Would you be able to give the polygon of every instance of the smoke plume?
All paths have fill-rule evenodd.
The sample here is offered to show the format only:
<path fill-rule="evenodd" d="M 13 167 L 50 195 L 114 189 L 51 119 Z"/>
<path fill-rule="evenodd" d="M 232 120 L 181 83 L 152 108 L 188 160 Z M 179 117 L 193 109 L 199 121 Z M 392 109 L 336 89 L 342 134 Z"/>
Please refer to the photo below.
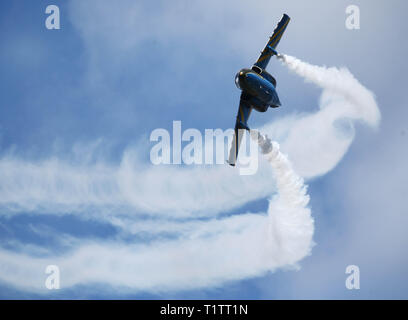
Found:
<path fill-rule="evenodd" d="M 309 253 L 313 244 L 312 238 L 314 230 L 314 222 L 311 216 L 311 210 L 307 206 L 310 199 L 307 193 L 307 187 L 304 183 L 303 179 L 297 175 L 287 157 L 280 151 L 280 147 L 278 143 L 269 139 L 267 135 L 263 135 L 255 130 L 251 130 L 251 137 L 257 140 L 262 154 L 263 154 L 272 167 L 274 174 L 277 187 L 277 193 L 270 201 L 268 210 L 269 226 L 269 244 L 277 245 L 280 249 L 279 253 L 275 259 L 278 257 L 285 264 L 292 264 L 301 259 Z"/>
<path fill-rule="evenodd" d="M 307 63 L 288 55 L 280 54 L 276 57 L 283 62 L 288 68 L 300 76 L 324 89 L 339 95 L 347 100 L 351 104 L 351 108 L 347 106 L 343 107 L 353 115 L 357 116 L 362 119 L 370 125 L 375 126 L 379 123 L 380 117 L 380 113 L 375 100 L 373 93 L 363 86 L 351 73 L 347 68 L 342 68 L 318 66 Z"/>
<path fill-rule="evenodd" d="M 380 116 L 373 94 L 357 81 L 348 70 L 315 66 L 286 55 L 278 56 L 288 68 L 323 89 L 319 110 L 313 113 L 297 115 L 268 124 L 263 130 L 282 144 L 282 153 L 278 143 L 256 131 L 251 131 L 251 137 L 258 141 L 261 152 L 269 163 L 259 174 L 243 179 L 228 168 L 196 168 L 192 170 L 177 168 L 148 168 L 131 166 L 131 157 L 125 159 L 119 168 L 100 166 L 96 169 L 84 170 L 54 162 L 37 165 L 6 159 L 0 160 L 0 206 L 10 208 L 18 214 L 28 208 L 35 212 L 45 208 L 53 208 L 49 212 L 64 214 L 60 209 L 62 202 L 72 214 L 72 208 L 79 208 L 77 212 L 89 216 L 86 203 L 105 210 L 106 220 L 118 227 L 118 235 L 106 241 L 96 242 L 83 239 L 77 239 L 68 254 L 54 254 L 44 249 L 48 254 L 36 256 L 33 248 L 23 245 L 15 252 L 0 248 L 0 280 L 17 287 L 37 291 L 44 286 L 44 265 L 56 264 L 63 270 L 63 282 L 65 288 L 88 283 L 99 283 L 136 290 L 160 291 L 193 289 L 218 286 L 224 282 L 258 276 L 278 268 L 293 267 L 312 251 L 314 223 L 308 203 L 309 197 L 303 179 L 325 174 L 339 162 L 352 142 L 354 133 L 346 134 L 343 120 L 359 120 L 373 126 L 378 124 Z M 254 199 L 258 199 L 272 194 L 267 213 L 244 213 L 219 218 L 218 214 Z M 118 207 L 133 207 L 148 212 L 156 212 L 156 220 L 138 219 L 136 214 L 121 215 L 116 212 Z M 127 242 L 136 234 L 141 234 L 151 240 L 143 242 Z M 200 220 L 196 212 L 205 212 L 208 219 Z M 177 219 L 179 211 L 189 220 Z M 92 216 L 101 219 L 101 210 L 95 210 L 99 214 Z M 284 153 L 290 156 L 293 166 Z"/>

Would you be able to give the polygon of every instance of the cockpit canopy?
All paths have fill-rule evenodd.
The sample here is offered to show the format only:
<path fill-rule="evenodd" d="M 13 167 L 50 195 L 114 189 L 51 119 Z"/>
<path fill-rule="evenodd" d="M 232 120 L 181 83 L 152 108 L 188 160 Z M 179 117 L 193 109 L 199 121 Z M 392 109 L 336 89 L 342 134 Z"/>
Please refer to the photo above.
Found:
<path fill-rule="evenodd" d="M 250 68 L 257 73 L 260 74 L 261 74 L 263 70 L 259 67 L 255 65 Z"/>

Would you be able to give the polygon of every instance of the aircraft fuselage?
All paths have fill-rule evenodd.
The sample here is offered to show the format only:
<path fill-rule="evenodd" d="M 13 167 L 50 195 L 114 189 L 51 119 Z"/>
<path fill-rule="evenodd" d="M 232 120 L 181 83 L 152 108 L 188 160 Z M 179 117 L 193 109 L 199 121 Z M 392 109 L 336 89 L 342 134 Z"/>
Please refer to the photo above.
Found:
<path fill-rule="evenodd" d="M 265 70 L 271 58 L 278 54 L 276 48 L 291 18 L 286 14 L 283 15 L 272 35 L 269 39 L 265 47 L 262 51 L 258 59 L 253 65 L 251 69 L 242 69 L 236 74 L 235 79 L 236 86 L 242 91 L 235 123 L 234 134 L 229 155 L 228 162 L 231 166 L 235 166 L 244 129 L 249 131 L 250 129 L 247 122 L 252 111 L 254 109 L 260 112 L 265 112 L 270 107 L 279 107 L 281 104 L 276 89 L 276 79 Z"/>
<path fill-rule="evenodd" d="M 280 106 L 280 102 L 276 90 L 276 82 L 274 78 L 268 73 L 264 70 L 254 69 L 241 69 L 237 74 L 235 78 L 235 82 L 238 88 L 248 95 L 249 101 L 252 106 L 258 111 L 262 112 L 266 111 L 268 107 L 276 107 Z"/>

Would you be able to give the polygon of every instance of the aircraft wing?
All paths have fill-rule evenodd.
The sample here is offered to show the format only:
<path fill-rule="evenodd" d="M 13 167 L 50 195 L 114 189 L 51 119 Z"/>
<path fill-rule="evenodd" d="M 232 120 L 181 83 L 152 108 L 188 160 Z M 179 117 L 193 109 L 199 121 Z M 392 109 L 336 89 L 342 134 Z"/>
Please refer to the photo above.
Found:
<path fill-rule="evenodd" d="M 252 108 L 247 101 L 243 99 L 243 92 L 241 95 L 239 107 L 234 130 L 234 134 L 229 155 L 228 163 L 232 166 L 235 166 L 244 130 L 250 130 L 247 124 Z"/>
<path fill-rule="evenodd" d="M 254 65 L 257 66 L 262 69 L 265 69 L 270 59 L 273 55 L 277 54 L 276 50 L 275 50 L 288 24 L 290 20 L 290 18 L 288 15 L 284 14 L 274 31 L 263 51 L 262 51 L 260 56 Z"/>

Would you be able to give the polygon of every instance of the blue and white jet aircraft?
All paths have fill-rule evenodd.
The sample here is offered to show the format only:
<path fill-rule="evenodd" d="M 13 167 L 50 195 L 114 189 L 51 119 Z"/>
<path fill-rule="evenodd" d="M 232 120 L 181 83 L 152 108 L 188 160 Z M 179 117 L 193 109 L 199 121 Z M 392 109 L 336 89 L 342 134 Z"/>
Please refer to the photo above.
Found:
<path fill-rule="evenodd" d="M 242 137 L 244 130 L 250 130 L 247 124 L 252 109 L 261 112 L 265 112 L 269 107 L 274 108 L 281 106 L 276 90 L 276 79 L 265 70 L 272 56 L 277 55 L 276 48 L 290 20 L 289 16 L 284 14 L 274 31 L 267 44 L 260 56 L 251 69 L 241 69 L 237 74 L 235 78 L 235 82 L 237 86 L 242 92 L 241 94 L 239 108 L 236 120 L 234 135 L 230 151 L 228 162 L 230 165 L 235 166 Z"/>

